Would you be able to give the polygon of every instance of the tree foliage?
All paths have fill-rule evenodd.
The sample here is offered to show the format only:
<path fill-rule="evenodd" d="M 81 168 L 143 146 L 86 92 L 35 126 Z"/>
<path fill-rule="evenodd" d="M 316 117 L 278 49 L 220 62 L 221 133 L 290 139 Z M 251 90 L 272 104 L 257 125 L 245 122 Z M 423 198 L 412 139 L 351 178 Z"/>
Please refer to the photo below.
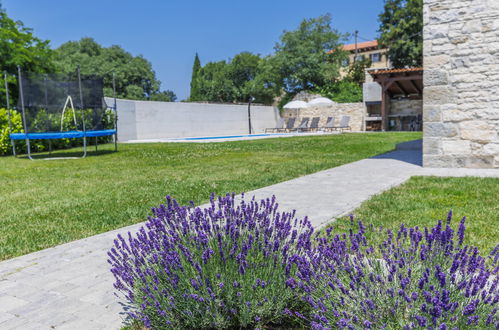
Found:
<path fill-rule="evenodd" d="M 0 5 L 0 68 L 2 75 L 2 81 L 4 70 L 8 73 L 9 90 L 12 95 L 12 101 L 17 100 L 17 95 L 16 80 L 14 76 L 17 72 L 17 66 L 20 66 L 24 71 L 35 72 L 48 72 L 54 69 L 53 60 L 53 52 L 50 48 L 49 41 L 45 41 L 35 37 L 32 30 L 19 21 L 15 21 L 10 18 Z M 0 86 L 0 102 L 3 107 L 5 104 L 5 90 L 3 82 Z"/>
<path fill-rule="evenodd" d="M 341 66 L 341 60 L 345 58 L 347 54 L 340 48 L 340 43 L 346 36 L 331 28 L 331 17 L 329 14 L 315 18 L 303 20 L 297 30 L 284 32 L 275 47 L 275 54 L 271 59 L 272 64 L 277 72 L 285 91 L 290 93 L 294 93 L 304 90 L 308 90 L 331 83 L 339 78 L 339 70 Z"/>
<path fill-rule="evenodd" d="M 199 89 L 199 101 L 224 102 L 248 102 L 250 97 L 254 97 L 256 103 L 270 104 L 279 92 L 279 86 L 275 83 L 267 60 L 249 52 L 243 52 L 236 55 L 233 59 L 229 61 L 209 62 L 199 70 L 196 80 L 196 85 Z"/>
<path fill-rule="evenodd" d="M 114 71 L 116 82 L 116 91 L 117 97 L 141 100 L 165 100 L 172 101 L 176 98 L 172 91 L 160 92 L 160 82 L 157 78 L 150 62 L 141 56 L 134 56 L 119 46 L 102 47 L 93 38 L 83 38 L 79 41 L 70 41 L 63 44 L 55 50 L 56 56 L 55 62 L 59 70 L 65 73 L 73 73 L 79 64 L 82 75 L 93 75 L 102 76 L 104 80 L 104 94 L 107 96 L 112 96 L 112 80 Z"/>
<path fill-rule="evenodd" d="M 264 57 L 248 52 L 238 53 L 232 60 L 208 63 L 200 69 L 195 78 L 193 69 L 193 79 L 190 86 L 196 86 L 199 90 L 199 97 L 195 100 L 219 102 L 247 102 L 252 95 L 257 103 L 272 104 L 277 97 L 281 97 L 285 93 L 294 94 L 302 90 L 309 90 L 330 84 L 338 80 L 341 60 L 347 56 L 340 46 L 340 42 L 346 37 L 331 29 L 331 15 L 325 15 L 317 18 L 303 20 L 299 27 L 293 31 L 285 31 L 276 45 L 274 54 Z"/>
<path fill-rule="evenodd" d="M 381 34 L 379 40 L 382 46 L 389 48 L 388 55 L 392 64 L 395 68 L 414 67 L 422 66 L 423 58 L 422 52 L 423 46 L 423 39 L 422 35 L 423 25 L 423 0 L 385 0 L 384 11 L 379 16 L 380 26 L 379 31 Z"/>
<path fill-rule="evenodd" d="M 198 53 L 196 53 L 194 61 L 192 70 L 192 74 L 190 88 L 190 92 L 189 101 L 197 101 L 201 100 L 201 97 L 199 89 L 198 80 L 199 72 L 201 68 L 201 65 Z"/>

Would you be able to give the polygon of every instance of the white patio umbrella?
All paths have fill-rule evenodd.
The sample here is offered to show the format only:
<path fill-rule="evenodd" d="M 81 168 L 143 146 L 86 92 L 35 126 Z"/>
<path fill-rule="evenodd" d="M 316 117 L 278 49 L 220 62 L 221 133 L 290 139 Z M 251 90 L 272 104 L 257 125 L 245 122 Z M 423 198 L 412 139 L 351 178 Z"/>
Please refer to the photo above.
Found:
<path fill-rule="evenodd" d="M 309 105 L 313 106 L 326 105 L 330 105 L 336 103 L 328 98 L 324 97 L 318 97 L 320 98 L 316 98 L 308 102 Z"/>
<path fill-rule="evenodd" d="M 309 107 L 309 104 L 307 102 L 301 101 L 292 101 L 283 106 L 284 109 L 298 109 L 305 108 Z"/>

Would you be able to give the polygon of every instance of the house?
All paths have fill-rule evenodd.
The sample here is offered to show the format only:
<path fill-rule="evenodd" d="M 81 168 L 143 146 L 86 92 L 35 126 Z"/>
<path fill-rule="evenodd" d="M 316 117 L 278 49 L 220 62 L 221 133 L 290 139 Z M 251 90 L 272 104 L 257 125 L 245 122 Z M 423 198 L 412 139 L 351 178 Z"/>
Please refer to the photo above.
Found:
<path fill-rule="evenodd" d="M 371 62 L 369 69 L 374 69 L 389 68 L 391 65 L 387 54 L 388 48 L 381 48 L 377 40 L 364 42 L 349 44 L 343 46 L 343 50 L 347 51 L 349 54 L 348 59 L 345 59 L 343 63 L 342 62 L 343 67 L 347 68 L 357 61 L 365 59 L 365 60 L 369 59 Z M 345 74 L 349 70 L 344 70 L 341 74 Z"/>

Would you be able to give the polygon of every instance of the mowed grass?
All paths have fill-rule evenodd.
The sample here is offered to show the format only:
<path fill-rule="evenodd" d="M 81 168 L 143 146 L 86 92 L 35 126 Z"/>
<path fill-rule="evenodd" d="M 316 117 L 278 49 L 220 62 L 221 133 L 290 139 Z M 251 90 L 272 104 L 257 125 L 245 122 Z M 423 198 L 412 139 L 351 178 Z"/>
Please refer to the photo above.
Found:
<path fill-rule="evenodd" d="M 310 137 L 300 137 L 206 144 L 121 144 L 118 153 L 111 153 L 113 145 L 100 146 L 101 154 L 78 160 L 33 161 L 11 157 L 0 157 L 0 260 L 13 257 L 143 221 L 150 215 L 150 208 L 164 202 L 165 195 L 171 195 L 184 205 L 192 201 L 198 204 L 208 201 L 211 191 L 221 195 L 230 192 L 240 193 L 383 153 L 394 149 L 397 143 L 421 138 L 421 133 L 399 133 L 348 134 Z M 68 151 L 57 153 L 67 155 Z"/>
<path fill-rule="evenodd" d="M 381 226 L 386 229 L 397 230 L 402 223 L 407 227 L 419 226 L 421 228 L 434 226 L 440 218 L 445 223 L 449 210 L 453 211 L 453 219 L 451 224 L 457 233 L 457 225 L 463 217 L 467 216 L 466 227 L 465 244 L 470 244 L 478 247 L 482 254 L 488 254 L 499 242 L 499 178 L 481 178 L 473 177 L 461 178 L 413 177 L 406 183 L 374 197 L 364 203 L 356 210 L 352 212 L 356 220 L 361 219 L 364 224 L 372 224 L 377 228 Z M 348 216 L 336 221 L 333 225 L 335 231 L 344 232 L 350 228 L 350 220 Z M 381 243 L 384 236 L 377 234 L 368 234 L 372 242 Z"/>

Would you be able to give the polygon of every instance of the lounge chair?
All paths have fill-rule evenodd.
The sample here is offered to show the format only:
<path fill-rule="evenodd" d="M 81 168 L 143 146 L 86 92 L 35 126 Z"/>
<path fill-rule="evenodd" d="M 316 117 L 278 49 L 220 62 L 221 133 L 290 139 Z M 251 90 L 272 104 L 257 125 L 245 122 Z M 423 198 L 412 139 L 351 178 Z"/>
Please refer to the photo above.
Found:
<path fill-rule="evenodd" d="M 299 126 L 292 130 L 298 132 L 306 131 L 308 129 L 308 125 L 309 119 L 308 117 L 304 117 L 301 122 Z"/>
<path fill-rule="evenodd" d="M 318 126 L 320 119 L 320 117 L 313 117 L 311 122 L 310 127 L 307 128 L 307 131 L 317 131 L 319 127 Z"/>
<path fill-rule="evenodd" d="M 334 131 L 335 130 L 340 130 L 342 133 L 343 131 L 344 130 L 351 130 L 351 128 L 349 125 L 350 120 L 350 116 L 342 116 L 341 120 L 340 121 L 340 125 L 338 126 L 333 126 Z"/>
<path fill-rule="evenodd" d="M 283 118 L 279 118 L 276 124 L 276 127 L 272 128 L 267 128 L 265 129 L 265 133 L 274 132 L 276 132 L 283 129 L 285 123 Z"/>
<path fill-rule="evenodd" d="M 323 127 L 319 128 L 324 131 L 333 130 L 334 127 L 335 117 L 328 117 L 325 125 Z"/>
<path fill-rule="evenodd" d="M 293 129 L 296 119 L 295 117 L 290 117 L 292 118 L 289 118 L 286 124 L 286 127 L 279 129 L 276 130 L 276 132 L 289 132 Z"/>

